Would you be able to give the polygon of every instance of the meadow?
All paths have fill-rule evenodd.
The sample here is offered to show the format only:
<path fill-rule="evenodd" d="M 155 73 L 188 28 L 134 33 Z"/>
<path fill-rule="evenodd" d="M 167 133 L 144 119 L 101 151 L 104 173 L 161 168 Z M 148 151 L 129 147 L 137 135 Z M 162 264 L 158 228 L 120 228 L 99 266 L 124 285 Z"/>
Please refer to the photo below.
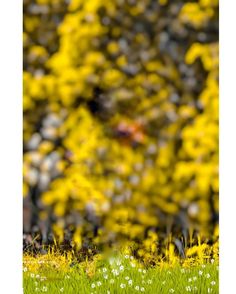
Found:
<path fill-rule="evenodd" d="M 199 249 L 197 256 L 193 257 L 189 256 L 184 260 L 172 256 L 172 259 L 160 259 L 158 263 L 154 265 L 148 264 L 137 258 L 131 255 L 111 252 L 105 256 L 100 254 L 95 255 L 89 259 L 87 258 L 83 261 L 79 261 L 74 258 L 73 254 L 69 253 L 64 255 L 56 252 L 52 252 L 44 255 L 33 256 L 29 254 L 24 256 L 23 265 L 23 282 L 25 294 L 47 292 L 51 294 L 58 293 L 75 294 L 84 293 L 96 294 L 101 293 L 107 294 L 116 293 L 135 293 L 139 292 L 152 294 L 183 293 L 191 292 L 196 293 L 219 293 L 219 266 L 218 259 L 211 258 L 208 255 L 202 262 Z"/>
<path fill-rule="evenodd" d="M 155 267 L 147 268 L 137 265 L 128 259 L 123 258 L 115 258 L 107 262 L 101 263 L 93 276 L 89 277 L 79 264 L 75 265 L 73 269 L 68 269 L 68 271 L 60 271 L 59 263 L 53 262 L 45 267 L 44 266 L 36 273 L 27 270 L 27 262 L 24 267 L 24 294 L 36 293 L 41 293 L 45 292 L 52 293 L 66 293 L 71 294 L 88 293 L 92 294 L 101 293 L 135 293 L 139 292 L 146 293 L 179 293 L 179 294 L 188 292 L 199 293 L 219 293 L 218 270 L 218 266 L 214 264 L 204 264 L 200 266 L 196 266 L 189 268 L 183 268 L 179 266 L 172 268 L 165 268 Z"/>

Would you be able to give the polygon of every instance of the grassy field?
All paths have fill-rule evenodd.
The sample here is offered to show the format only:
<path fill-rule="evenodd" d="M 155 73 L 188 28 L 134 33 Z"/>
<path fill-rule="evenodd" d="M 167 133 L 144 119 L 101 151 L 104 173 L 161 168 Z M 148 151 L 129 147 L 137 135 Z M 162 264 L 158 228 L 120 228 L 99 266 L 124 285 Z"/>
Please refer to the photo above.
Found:
<path fill-rule="evenodd" d="M 140 263 L 131 256 L 126 255 L 122 256 L 111 257 L 105 260 L 76 263 L 69 260 L 63 259 L 29 258 L 24 258 L 23 275 L 24 294 L 43 293 L 63 293 L 70 294 L 127 293 L 135 293 L 139 292 L 152 294 L 179 293 L 179 294 L 191 292 L 196 293 L 219 293 L 218 269 L 218 265 L 213 259 L 205 264 L 186 267 L 181 267 L 180 265 L 170 266 L 150 266 L 146 267 Z"/>

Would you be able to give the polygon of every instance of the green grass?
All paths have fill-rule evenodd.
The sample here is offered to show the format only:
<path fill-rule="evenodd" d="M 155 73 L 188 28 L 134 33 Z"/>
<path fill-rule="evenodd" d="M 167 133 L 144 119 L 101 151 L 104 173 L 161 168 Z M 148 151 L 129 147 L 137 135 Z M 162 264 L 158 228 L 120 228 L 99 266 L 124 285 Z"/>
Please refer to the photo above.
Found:
<path fill-rule="evenodd" d="M 23 274 L 24 290 L 24 294 L 43 293 L 61 293 L 72 294 L 125 293 L 129 294 L 136 293 L 164 294 L 171 293 L 176 293 L 180 294 L 187 293 L 219 293 L 218 274 L 218 266 L 214 264 L 208 264 L 200 266 L 194 266 L 190 268 L 182 268 L 179 266 L 162 269 L 159 267 L 153 267 L 145 268 L 138 265 L 132 266 L 133 261 L 129 259 L 124 259 L 117 258 L 110 261 L 101 261 L 98 265 L 94 274 L 90 273 L 89 270 L 85 271 L 80 264 L 75 264 L 66 272 L 54 266 L 48 266 L 42 267 L 35 273 L 30 272 L 25 265 Z"/>

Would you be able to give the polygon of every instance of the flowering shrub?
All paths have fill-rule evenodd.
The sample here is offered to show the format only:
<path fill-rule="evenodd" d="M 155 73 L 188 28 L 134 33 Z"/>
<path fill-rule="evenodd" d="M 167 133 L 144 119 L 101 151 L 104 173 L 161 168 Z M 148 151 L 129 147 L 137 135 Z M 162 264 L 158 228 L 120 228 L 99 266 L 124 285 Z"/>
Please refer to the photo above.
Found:
<path fill-rule="evenodd" d="M 130 1 L 73 0 L 69 1 L 57 0 L 24 0 L 24 7 L 24 171 L 24 233 L 40 232 L 44 243 L 53 237 L 60 242 L 67 238 L 73 240 L 72 244 L 79 248 L 92 244 L 101 245 L 125 240 L 138 245 L 141 256 L 143 252 L 156 253 L 158 241 L 171 234 L 176 237 L 188 230 L 196 230 L 209 239 L 217 231 L 218 213 L 218 1 L 199 0 L 194 2 L 153 0 Z"/>

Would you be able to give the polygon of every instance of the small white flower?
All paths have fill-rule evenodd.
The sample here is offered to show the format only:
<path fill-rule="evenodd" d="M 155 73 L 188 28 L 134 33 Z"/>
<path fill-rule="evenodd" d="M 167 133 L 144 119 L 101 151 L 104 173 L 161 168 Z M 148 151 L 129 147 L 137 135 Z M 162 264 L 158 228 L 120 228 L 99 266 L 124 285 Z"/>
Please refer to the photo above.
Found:
<path fill-rule="evenodd" d="M 186 286 L 186 290 L 187 292 L 191 292 L 191 286 Z"/>
<path fill-rule="evenodd" d="M 216 261 L 214 259 L 211 259 L 211 264 L 212 264 Z"/>
<path fill-rule="evenodd" d="M 169 271 L 166 272 L 169 274 L 171 274 L 171 272 Z"/>
<path fill-rule="evenodd" d="M 107 272 L 107 268 L 104 268 L 102 269 L 103 273 Z"/>
<path fill-rule="evenodd" d="M 121 272 L 122 271 L 124 270 L 124 266 L 121 265 L 120 268 Z"/>
<path fill-rule="evenodd" d="M 110 294 L 110 292 L 111 291 L 107 290 L 107 294 Z"/>
<path fill-rule="evenodd" d="M 23 270 L 25 272 L 27 272 L 28 269 L 26 268 L 28 267 L 24 267 Z"/>
<path fill-rule="evenodd" d="M 110 282 L 112 285 L 114 283 L 114 279 L 111 279 Z"/>
<path fill-rule="evenodd" d="M 130 259 L 133 260 L 134 258 L 134 256 L 130 256 Z"/>
<path fill-rule="evenodd" d="M 125 280 L 129 280 L 130 279 L 127 275 L 125 278 Z"/>
<path fill-rule="evenodd" d="M 60 288 L 60 292 L 63 292 L 64 290 L 64 288 Z"/>
<path fill-rule="evenodd" d="M 99 280 L 97 283 L 97 286 L 101 286 L 102 284 Z"/>
<path fill-rule="evenodd" d="M 197 279 L 197 277 L 195 275 L 193 278 L 193 281 L 196 281 Z"/>
<path fill-rule="evenodd" d="M 111 266 L 112 265 L 113 265 L 115 261 L 115 259 L 114 258 L 110 258 L 109 262 Z"/>
<path fill-rule="evenodd" d="M 91 288 L 95 288 L 96 286 L 93 282 L 91 285 Z"/>
<path fill-rule="evenodd" d="M 139 286 L 135 286 L 135 290 L 139 291 L 140 287 Z"/>
<path fill-rule="evenodd" d="M 142 286 L 140 289 L 141 292 L 144 292 L 145 290 L 144 286 L 143 288 Z"/>
<path fill-rule="evenodd" d="M 210 288 L 208 288 L 208 293 L 211 293 L 212 291 L 212 289 Z"/>
<path fill-rule="evenodd" d="M 135 263 L 131 263 L 131 267 L 135 268 L 134 267 L 136 266 Z"/>
<path fill-rule="evenodd" d="M 138 273 L 139 271 L 141 274 L 142 270 L 143 269 L 138 269 Z"/>
<path fill-rule="evenodd" d="M 170 293 L 174 293 L 175 291 L 175 290 L 171 288 L 169 291 Z"/>
<path fill-rule="evenodd" d="M 192 278 L 190 278 L 189 277 L 188 282 L 192 282 Z"/>
<path fill-rule="evenodd" d="M 146 270 L 144 268 L 143 273 L 146 274 Z"/>
<path fill-rule="evenodd" d="M 122 283 L 121 285 L 120 283 L 120 288 L 125 288 L 126 285 Z"/>
<path fill-rule="evenodd" d="M 125 255 L 125 259 L 128 259 L 129 257 L 129 255 Z"/>
<path fill-rule="evenodd" d="M 207 266 L 203 265 L 202 264 L 202 268 L 205 268 Z"/>
<path fill-rule="evenodd" d="M 120 266 L 121 265 L 121 261 L 119 259 L 116 264 L 118 265 L 116 266 Z"/>
<path fill-rule="evenodd" d="M 68 275 L 65 276 L 66 279 L 70 279 L 70 276 Z"/>
<path fill-rule="evenodd" d="M 43 286 L 42 290 L 43 292 L 47 292 L 48 288 L 47 290 L 47 287 Z"/>
<path fill-rule="evenodd" d="M 199 290 L 198 289 L 195 285 L 193 289 L 195 290 Z"/>
<path fill-rule="evenodd" d="M 152 280 L 148 280 L 147 282 L 148 284 L 152 284 Z"/>
<path fill-rule="evenodd" d="M 162 284 L 165 285 L 166 283 L 166 281 L 163 281 Z"/>
<path fill-rule="evenodd" d="M 130 279 L 128 282 L 129 285 L 132 285 L 133 283 L 132 279 L 131 281 Z"/>
<path fill-rule="evenodd" d="M 104 275 L 104 279 L 108 279 L 108 275 Z"/>
<path fill-rule="evenodd" d="M 185 269 L 181 269 L 181 273 L 185 273 Z"/>
<path fill-rule="evenodd" d="M 113 269 L 112 271 L 113 275 L 114 275 L 118 276 L 119 274 L 118 270 Z"/>
<path fill-rule="evenodd" d="M 199 272 L 200 277 L 203 273 L 202 271 L 199 271 Z"/>
<path fill-rule="evenodd" d="M 208 272 L 206 275 L 206 278 L 210 278 L 210 274 Z"/>
<path fill-rule="evenodd" d="M 40 277 L 40 275 L 36 275 L 36 278 L 39 279 Z"/>
<path fill-rule="evenodd" d="M 30 274 L 31 278 L 34 278 L 36 276 L 32 273 Z"/>
<path fill-rule="evenodd" d="M 217 283 L 215 281 L 210 281 L 212 282 L 209 284 L 214 285 Z"/>

